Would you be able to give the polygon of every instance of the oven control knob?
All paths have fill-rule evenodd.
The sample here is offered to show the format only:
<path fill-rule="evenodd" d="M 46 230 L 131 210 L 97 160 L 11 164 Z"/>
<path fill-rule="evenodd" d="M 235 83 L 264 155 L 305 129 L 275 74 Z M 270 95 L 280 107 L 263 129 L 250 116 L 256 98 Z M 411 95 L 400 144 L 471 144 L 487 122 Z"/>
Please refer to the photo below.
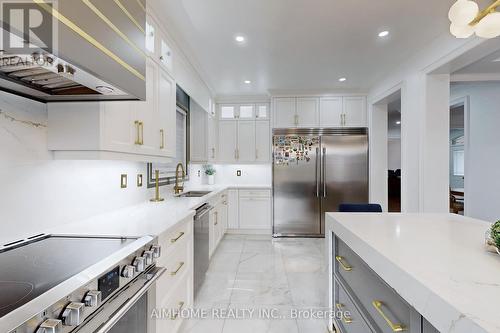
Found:
<path fill-rule="evenodd" d="M 153 257 L 155 258 L 159 258 L 161 255 L 161 246 L 156 244 L 155 244 L 151 246 L 150 251 L 154 252 L 153 253 Z"/>
<path fill-rule="evenodd" d="M 131 265 L 127 265 L 123 267 L 121 274 L 122 277 L 127 278 L 133 278 L 135 274 L 135 267 Z"/>
<path fill-rule="evenodd" d="M 133 262 L 133 266 L 135 267 L 136 272 L 140 273 L 144 271 L 146 267 L 146 258 L 142 257 L 136 257 Z"/>
<path fill-rule="evenodd" d="M 144 251 L 142 256 L 146 259 L 146 266 L 153 264 L 154 257 L 153 252 L 153 251 L 148 250 L 150 251 Z"/>
<path fill-rule="evenodd" d="M 37 333 L 60 333 L 62 330 L 62 321 L 57 319 L 47 319 L 40 325 L 36 332 Z"/>
<path fill-rule="evenodd" d="M 83 319 L 83 312 L 85 305 L 84 303 L 71 302 L 71 303 L 67 305 L 62 314 L 62 319 L 63 325 L 68 326 L 79 326 Z"/>
<path fill-rule="evenodd" d="M 101 292 L 99 291 L 89 291 L 85 294 L 83 302 L 84 303 L 86 307 L 97 307 L 100 305 L 101 301 Z"/>

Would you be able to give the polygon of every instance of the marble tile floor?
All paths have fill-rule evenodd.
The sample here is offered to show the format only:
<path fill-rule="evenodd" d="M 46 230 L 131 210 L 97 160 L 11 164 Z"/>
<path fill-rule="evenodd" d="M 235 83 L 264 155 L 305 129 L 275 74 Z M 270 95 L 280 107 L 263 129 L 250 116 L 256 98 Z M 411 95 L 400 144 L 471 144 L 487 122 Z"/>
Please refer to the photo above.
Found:
<path fill-rule="evenodd" d="M 194 309 L 206 311 L 185 320 L 181 329 L 181 333 L 248 333 L 323 333 L 328 332 L 326 319 L 317 318 L 326 310 L 328 299 L 328 287 L 324 246 L 324 239 L 273 239 L 268 236 L 246 235 L 226 235 L 220 244 L 213 257 L 204 283 L 195 299 Z"/>

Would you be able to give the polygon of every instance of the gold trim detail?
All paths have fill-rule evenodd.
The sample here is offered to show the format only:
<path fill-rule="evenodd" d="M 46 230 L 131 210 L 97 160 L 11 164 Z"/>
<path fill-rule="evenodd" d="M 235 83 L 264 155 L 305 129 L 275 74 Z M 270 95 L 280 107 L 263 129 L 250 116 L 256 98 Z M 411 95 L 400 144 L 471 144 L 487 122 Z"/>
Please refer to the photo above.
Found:
<path fill-rule="evenodd" d="M 474 26 L 477 24 L 485 17 L 489 14 L 495 12 L 497 7 L 500 7 L 500 0 L 497 0 L 493 2 L 493 3 L 483 10 L 479 12 L 475 19 L 471 22 L 469 24 L 470 26 Z"/>
<path fill-rule="evenodd" d="M 123 33 L 119 28 L 115 26 L 111 20 L 107 17 L 93 4 L 92 4 L 90 0 L 80 0 L 87 6 L 116 33 L 125 41 L 132 47 L 141 55 L 145 58 L 146 58 L 146 54 Z"/>
<path fill-rule="evenodd" d="M 78 26 L 55 9 L 50 6 L 43 0 L 31 0 L 38 5 L 54 17 L 78 34 L 87 41 L 101 51 L 125 68 L 133 74 L 145 82 L 145 76 L 143 75 L 103 45 L 98 41 L 83 30 Z"/>
<path fill-rule="evenodd" d="M 146 8 L 145 7 L 140 0 L 136 0 L 141 9 L 145 12 L 146 12 Z"/>
<path fill-rule="evenodd" d="M 120 1 L 121 0 L 114 0 L 114 1 L 116 4 L 127 16 L 137 27 L 139 30 L 145 34 L 146 33 L 144 29 L 137 21 L 132 15 Z"/>

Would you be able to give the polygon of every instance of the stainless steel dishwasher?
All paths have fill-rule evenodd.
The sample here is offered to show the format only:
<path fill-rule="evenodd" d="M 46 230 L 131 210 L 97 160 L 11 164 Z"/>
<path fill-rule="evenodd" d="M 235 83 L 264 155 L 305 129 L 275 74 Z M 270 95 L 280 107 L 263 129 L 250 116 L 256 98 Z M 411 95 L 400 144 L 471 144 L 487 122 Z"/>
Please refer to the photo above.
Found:
<path fill-rule="evenodd" d="M 209 265 L 209 219 L 212 208 L 209 204 L 205 204 L 196 209 L 196 214 L 194 218 L 194 295 L 196 296 L 205 278 L 205 275 Z"/>

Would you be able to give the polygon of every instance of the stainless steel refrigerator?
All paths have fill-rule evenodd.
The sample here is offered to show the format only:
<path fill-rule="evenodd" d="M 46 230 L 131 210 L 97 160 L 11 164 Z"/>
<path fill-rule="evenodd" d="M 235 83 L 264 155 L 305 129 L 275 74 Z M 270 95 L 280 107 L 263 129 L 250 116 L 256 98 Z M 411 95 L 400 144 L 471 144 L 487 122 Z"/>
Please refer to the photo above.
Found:
<path fill-rule="evenodd" d="M 368 130 L 364 128 L 322 128 L 312 129 L 273 129 L 273 237 L 324 237 L 325 212 L 333 212 L 338 210 L 338 206 L 342 203 L 368 203 Z"/>

